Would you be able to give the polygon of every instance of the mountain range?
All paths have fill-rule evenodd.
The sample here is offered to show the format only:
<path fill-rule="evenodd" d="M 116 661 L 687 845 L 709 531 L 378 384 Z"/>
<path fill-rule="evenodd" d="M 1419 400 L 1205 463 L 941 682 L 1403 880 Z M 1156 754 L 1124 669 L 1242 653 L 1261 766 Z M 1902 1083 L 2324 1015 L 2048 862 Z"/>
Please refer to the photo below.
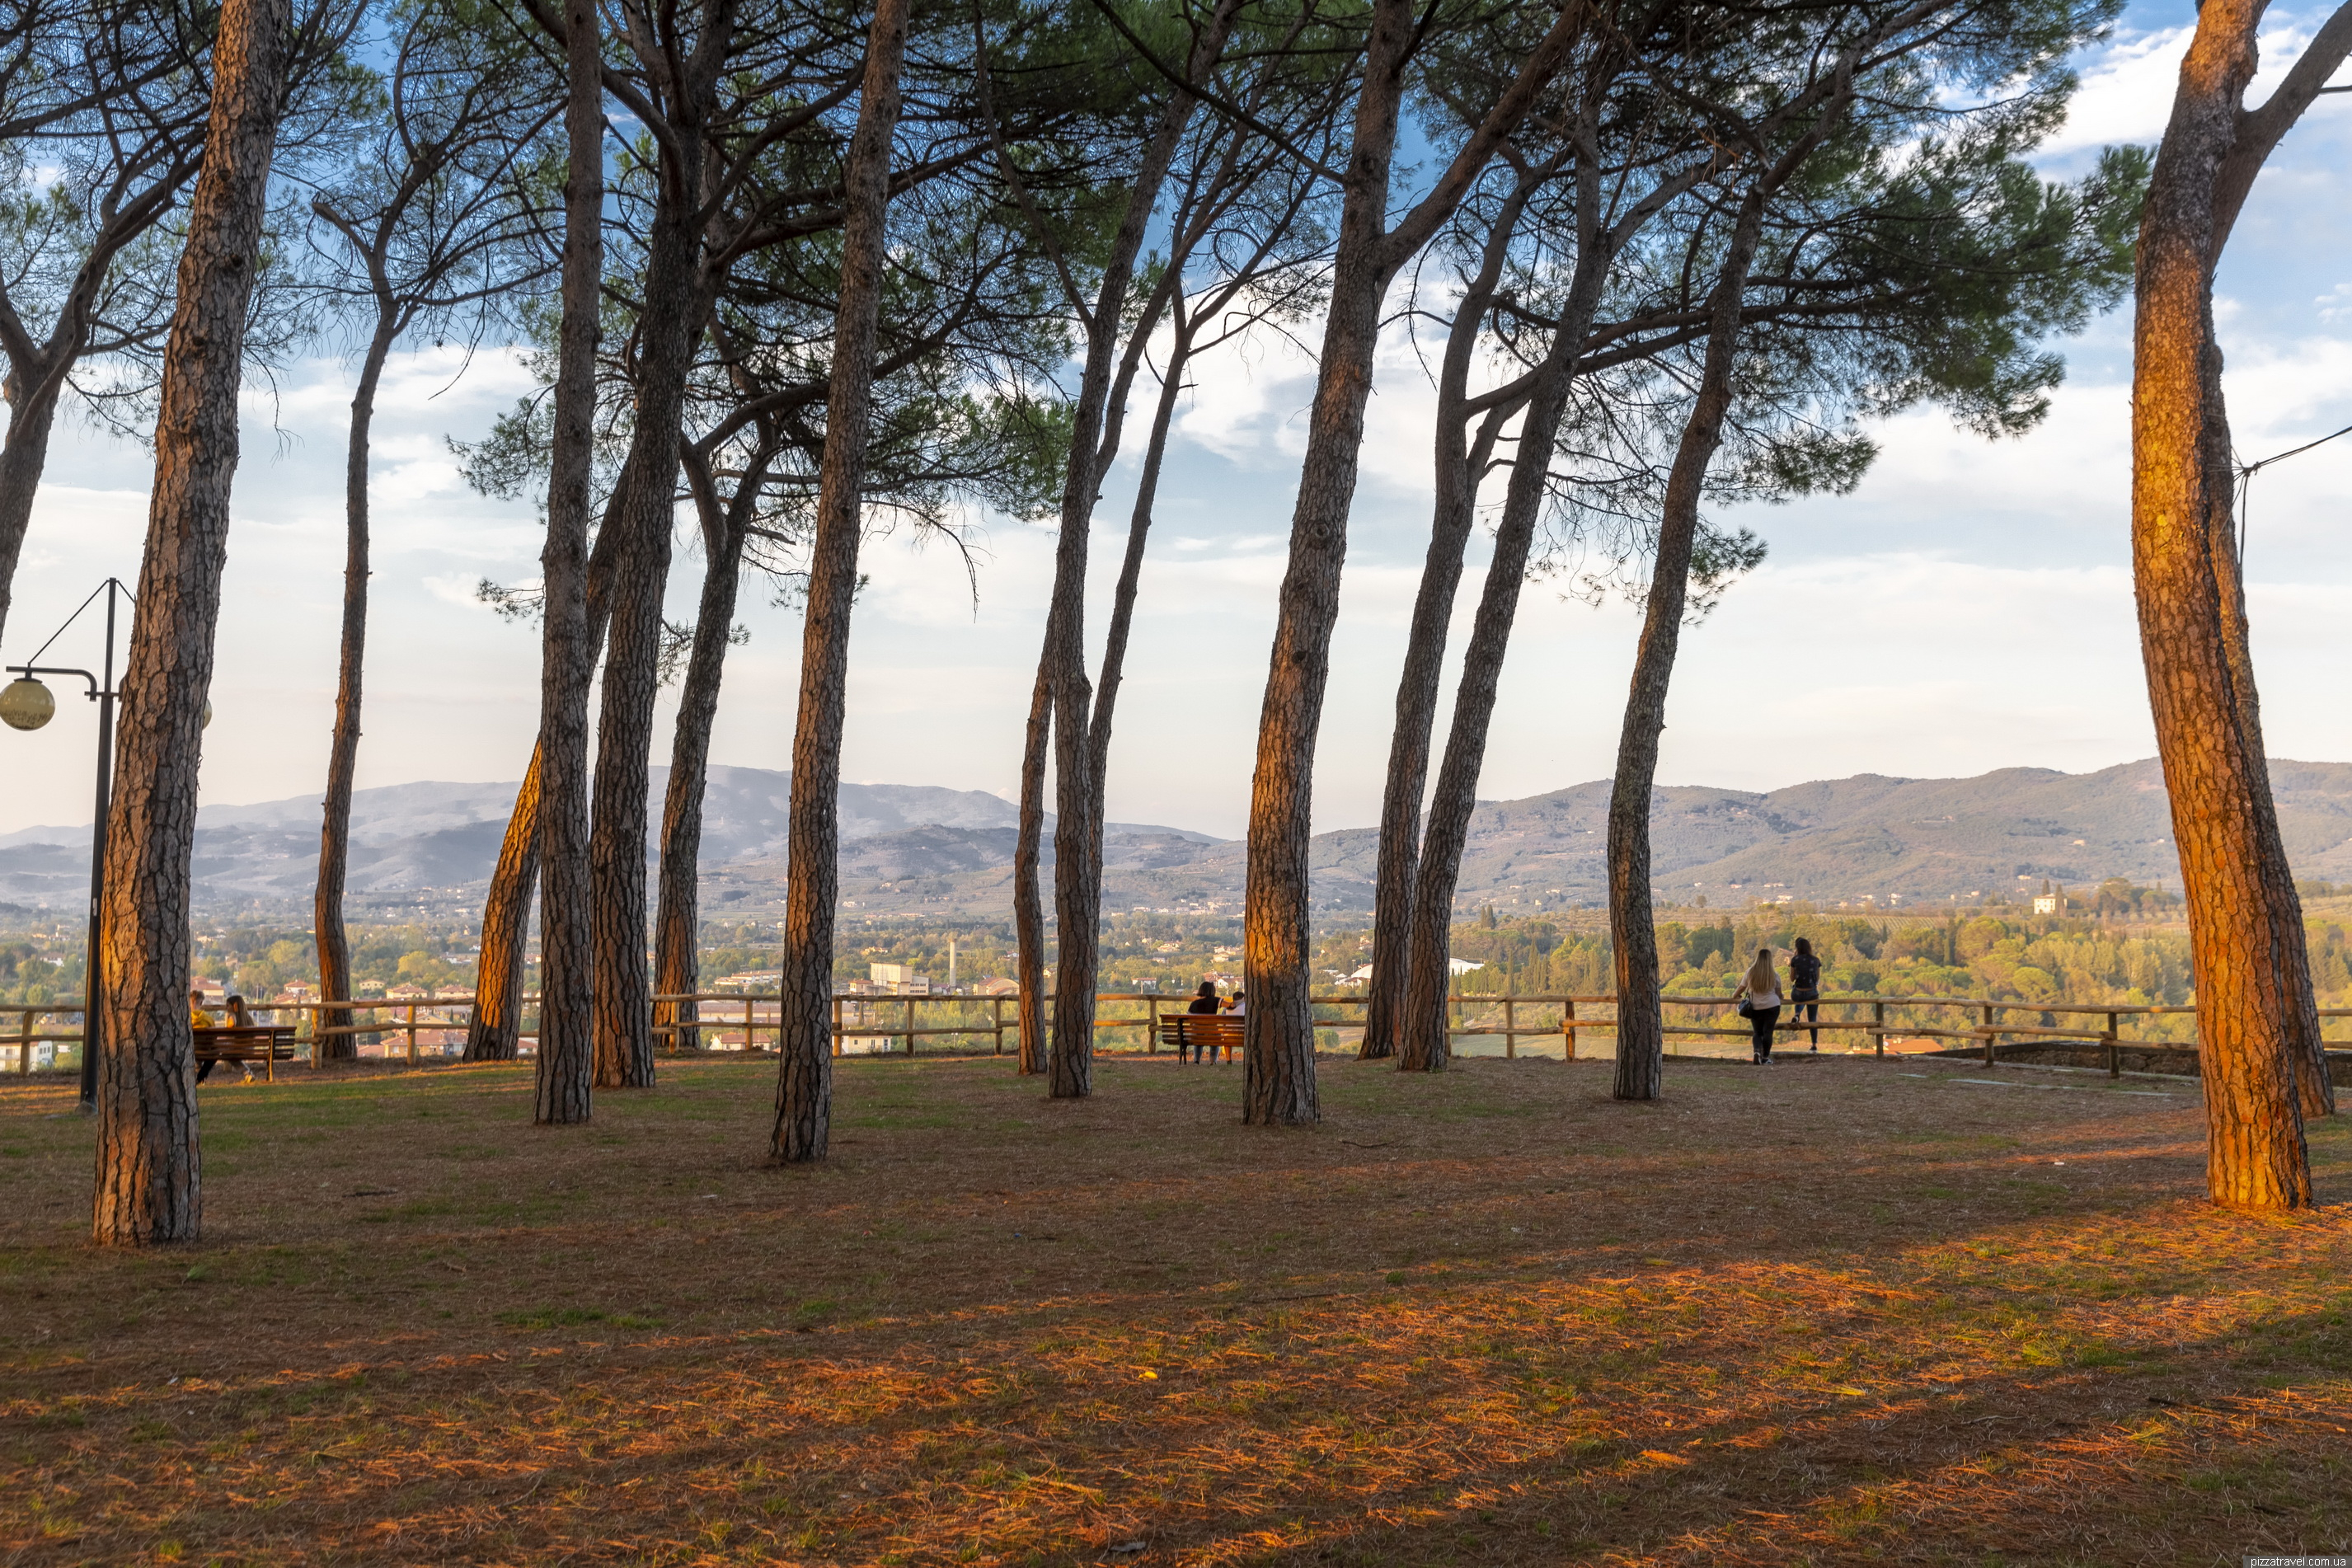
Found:
<path fill-rule="evenodd" d="M 1654 879 L 1675 900 L 1739 905 L 1756 897 L 1913 904 L 1988 895 L 2048 879 L 2079 887 L 2118 875 L 2144 883 L 2177 879 L 2168 804 L 2158 765 L 2152 759 L 2082 774 L 2015 767 L 1966 779 L 1907 779 L 1865 774 L 1759 793 L 1695 786 L 1659 787 L 1652 809 Z M 992 794 L 924 786 L 842 784 L 841 899 L 858 914 L 1001 914 L 1008 910 L 1017 808 Z M 479 900 L 517 790 L 513 784 L 411 783 L 355 794 L 350 884 L 357 913 L 459 908 Z M 1459 905 L 1525 912 L 1595 903 L 1605 889 L 1605 780 L 1517 800 L 1480 803 L 1474 816 L 1458 891 Z M 194 859 L 198 901 L 212 910 L 308 906 L 317 855 L 317 797 L 201 810 Z M 765 915 L 782 903 L 788 774 L 767 770 L 716 766 L 707 790 L 701 873 L 706 914 Z M 1234 911 L 1240 907 L 1245 859 L 1242 843 L 1175 827 L 1115 823 L 1105 827 L 1106 908 Z M 2273 761 L 2271 771 L 2284 834 L 2298 875 L 2352 880 L 2352 764 Z M 77 911 L 87 891 L 88 828 L 35 827 L 0 837 L 0 900 Z M 1378 835 L 1366 827 L 1318 835 L 1313 847 L 1315 911 L 1325 919 L 1370 908 Z M 655 769 L 652 799 L 658 804 L 667 770 Z"/>

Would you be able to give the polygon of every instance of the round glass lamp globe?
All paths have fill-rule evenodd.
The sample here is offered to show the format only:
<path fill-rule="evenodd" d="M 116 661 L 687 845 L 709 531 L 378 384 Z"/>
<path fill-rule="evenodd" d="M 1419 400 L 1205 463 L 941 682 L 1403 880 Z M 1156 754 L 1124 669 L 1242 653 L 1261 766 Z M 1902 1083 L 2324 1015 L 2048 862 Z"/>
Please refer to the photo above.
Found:
<path fill-rule="evenodd" d="M 0 721 L 15 730 L 27 731 L 38 730 L 47 724 L 54 715 L 56 706 L 53 695 L 44 684 L 29 677 L 20 677 L 0 690 Z"/>

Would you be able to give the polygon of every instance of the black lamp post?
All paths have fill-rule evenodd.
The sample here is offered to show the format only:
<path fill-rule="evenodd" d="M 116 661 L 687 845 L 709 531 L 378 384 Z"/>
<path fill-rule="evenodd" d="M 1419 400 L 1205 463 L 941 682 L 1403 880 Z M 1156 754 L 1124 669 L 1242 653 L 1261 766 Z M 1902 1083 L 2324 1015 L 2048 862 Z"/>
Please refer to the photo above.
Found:
<path fill-rule="evenodd" d="M 37 676 L 79 676 L 88 683 L 87 698 L 100 705 L 89 916 L 80 1100 L 85 1111 L 95 1110 L 100 1030 L 100 921 L 105 882 L 105 853 L 110 799 L 110 767 L 116 689 L 113 665 L 117 598 L 133 598 L 119 580 L 110 576 L 26 665 L 4 668 L 19 678 L 0 691 L 0 721 L 19 731 L 38 730 L 54 716 L 56 701 Z M 79 668 L 39 666 L 39 656 L 102 594 L 106 600 L 106 633 L 100 676 Z"/>

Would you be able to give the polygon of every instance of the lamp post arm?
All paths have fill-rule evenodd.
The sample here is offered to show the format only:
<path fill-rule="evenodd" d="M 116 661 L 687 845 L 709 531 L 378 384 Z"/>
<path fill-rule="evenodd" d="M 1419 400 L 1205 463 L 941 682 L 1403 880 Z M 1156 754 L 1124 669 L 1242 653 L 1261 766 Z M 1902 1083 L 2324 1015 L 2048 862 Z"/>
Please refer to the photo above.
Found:
<path fill-rule="evenodd" d="M 59 667 L 26 666 L 0 667 L 0 671 L 29 678 L 43 676 L 78 676 L 85 680 L 89 689 L 86 695 L 89 700 L 98 700 L 102 697 L 115 694 L 105 690 L 98 678 L 87 670 Z"/>

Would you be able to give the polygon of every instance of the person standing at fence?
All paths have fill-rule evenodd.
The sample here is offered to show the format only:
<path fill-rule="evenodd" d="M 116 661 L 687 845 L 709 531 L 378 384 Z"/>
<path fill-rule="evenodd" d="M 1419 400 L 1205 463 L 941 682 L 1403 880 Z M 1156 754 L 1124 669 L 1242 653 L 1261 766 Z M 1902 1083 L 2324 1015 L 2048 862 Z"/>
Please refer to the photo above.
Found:
<path fill-rule="evenodd" d="M 1782 1003 L 1780 985 L 1769 947 L 1759 948 L 1754 963 L 1747 973 L 1737 994 L 1742 1016 L 1747 1017 L 1751 1026 L 1753 1058 L 1756 1065 L 1769 1065 L 1773 1041 L 1773 1033 Z"/>
<path fill-rule="evenodd" d="M 1819 1017 L 1819 984 L 1822 965 L 1809 939 L 1799 936 L 1795 941 L 1790 964 L 1790 1013 L 1792 1031 L 1804 1023 L 1817 1024 Z M 1818 1026 L 1810 1029 L 1811 1051 L 1818 1052 Z"/>

